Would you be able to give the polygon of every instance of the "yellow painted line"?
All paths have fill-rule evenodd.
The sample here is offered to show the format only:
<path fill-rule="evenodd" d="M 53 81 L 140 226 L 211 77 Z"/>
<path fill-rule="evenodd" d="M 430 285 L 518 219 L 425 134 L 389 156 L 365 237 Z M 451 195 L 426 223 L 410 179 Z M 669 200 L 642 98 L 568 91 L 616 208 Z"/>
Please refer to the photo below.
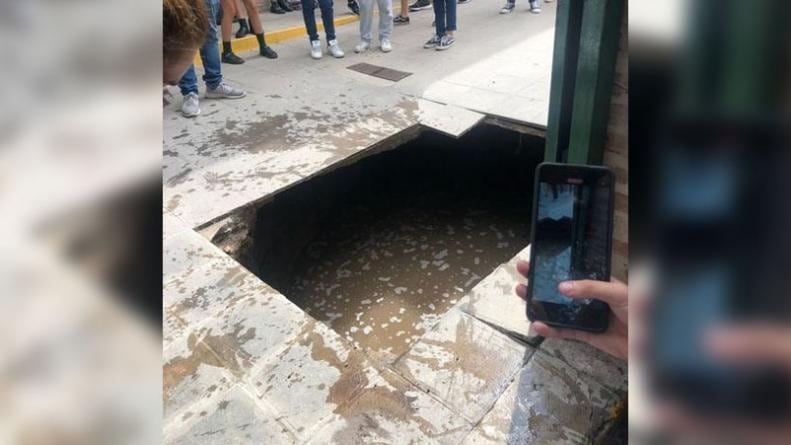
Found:
<path fill-rule="evenodd" d="M 306 27 L 303 25 L 266 32 L 265 37 L 267 44 L 272 44 L 307 36 Z M 231 43 L 234 53 L 240 53 L 248 51 L 258 50 L 258 43 L 255 35 L 249 35 L 239 39 L 233 39 Z M 359 21 L 359 17 L 355 15 L 346 15 L 334 19 L 334 23 L 336 27 L 341 26 Z M 197 52 L 194 58 L 194 64 L 198 66 L 202 65 L 199 54 Z M 319 32 L 324 32 L 324 27 L 322 23 L 317 23 L 317 28 Z"/>

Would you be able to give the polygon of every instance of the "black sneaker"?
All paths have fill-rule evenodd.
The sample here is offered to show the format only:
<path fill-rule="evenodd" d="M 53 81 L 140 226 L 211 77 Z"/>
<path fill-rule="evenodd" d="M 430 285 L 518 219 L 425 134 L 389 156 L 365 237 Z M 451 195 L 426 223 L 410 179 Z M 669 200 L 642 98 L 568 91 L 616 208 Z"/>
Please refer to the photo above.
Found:
<path fill-rule="evenodd" d="M 393 18 L 394 25 L 408 25 L 410 22 L 410 18 L 399 15 Z"/>
<path fill-rule="evenodd" d="M 284 14 L 287 12 L 281 8 L 277 3 L 278 2 L 273 1 L 270 8 L 270 12 L 276 14 Z"/>
<path fill-rule="evenodd" d="M 413 4 L 409 6 L 409 11 L 413 12 L 429 8 L 431 7 L 431 0 L 416 0 Z"/>
<path fill-rule="evenodd" d="M 350 11 L 354 14 L 359 16 L 360 14 L 359 6 L 356 0 L 350 0 L 346 3 Z"/>
<path fill-rule="evenodd" d="M 281 7 L 280 8 L 287 12 L 289 12 L 293 11 L 293 10 L 290 6 L 288 1 L 286 0 L 277 0 L 277 4 Z"/>
<path fill-rule="evenodd" d="M 241 38 L 245 36 L 250 33 L 250 30 L 247 24 L 246 20 L 240 22 L 240 27 L 236 34 L 236 38 Z"/>
<path fill-rule="evenodd" d="M 232 52 L 222 53 L 221 59 L 223 63 L 232 64 L 242 64 L 246 61 Z"/>
<path fill-rule="evenodd" d="M 266 46 L 260 49 L 260 55 L 266 58 L 273 59 L 274 59 L 278 58 L 278 54 L 272 49 L 268 46 Z"/>
<path fill-rule="evenodd" d="M 450 48 L 455 42 L 455 38 L 451 36 L 446 35 L 441 37 L 440 41 L 436 47 L 436 50 L 439 51 L 445 50 Z"/>
<path fill-rule="evenodd" d="M 441 40 L 439 36 L 435 35 L 433 35 L 423 46 L 425 49 L 429 49 L 436 48 L 439 44 Z"/>

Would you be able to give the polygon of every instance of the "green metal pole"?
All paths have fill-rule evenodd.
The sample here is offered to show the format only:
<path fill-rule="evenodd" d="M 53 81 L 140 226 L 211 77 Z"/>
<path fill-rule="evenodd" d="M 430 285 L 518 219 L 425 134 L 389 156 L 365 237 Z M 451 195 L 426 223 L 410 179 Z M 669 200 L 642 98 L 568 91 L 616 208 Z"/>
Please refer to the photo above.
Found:
<path fill-rule="evenodd" d="M 621 21 L 624 7 L 623 0 L 589 0 L 584 2 L 580 36 L 579 56 L 577 65 L 567 162 L 582 164 L 601 164 L 606 131 L 615 70 L 615 65 L 621 29 Z"/>
<path fill-rule="evenodd" d="M 563 153 L 568 145 L 574 89 L 575 76 L 580 38 L 580 26 L 582 18 L 583 0 L 563 0 L 557 4 L 549 108 L 544 161 L 559 162 Z"/>

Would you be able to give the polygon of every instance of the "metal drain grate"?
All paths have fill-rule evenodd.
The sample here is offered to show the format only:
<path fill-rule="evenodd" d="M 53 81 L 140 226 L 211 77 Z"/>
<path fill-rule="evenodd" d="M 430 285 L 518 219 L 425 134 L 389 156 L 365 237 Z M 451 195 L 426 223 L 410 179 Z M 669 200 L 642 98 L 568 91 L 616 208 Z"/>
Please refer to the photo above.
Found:
<path fill-rule="evenodd" d="M 348 69 L 372 76 L 396 82 L 401 80 L 411 75 L 412 73 L 400 71 L 380 66 L 364 63 L 360 63 L 347 67 Z"/>

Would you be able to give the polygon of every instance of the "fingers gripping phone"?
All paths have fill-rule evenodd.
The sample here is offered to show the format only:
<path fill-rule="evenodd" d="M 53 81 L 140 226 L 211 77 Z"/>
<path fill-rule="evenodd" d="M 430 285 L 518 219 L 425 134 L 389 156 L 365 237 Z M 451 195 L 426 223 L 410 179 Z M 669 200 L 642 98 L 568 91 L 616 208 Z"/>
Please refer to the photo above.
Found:
<path fill-rule="evenodd" d="M 552 326 L 598 332 L 606 331 L 611 310 L 606 303 L 593 299 L 572 299 L 559 292 L 558 285 L 561 281 L 586 279 L 609 282 L 611 265 L 610 258 L 613 223 L 614 178 L 612 173 L 607 167 L 548 163 L 542 163 L 536 168 L 531 236 L 530 268 L 528 282 L 527 316 L 530 321 L 541 321 Z"/>

